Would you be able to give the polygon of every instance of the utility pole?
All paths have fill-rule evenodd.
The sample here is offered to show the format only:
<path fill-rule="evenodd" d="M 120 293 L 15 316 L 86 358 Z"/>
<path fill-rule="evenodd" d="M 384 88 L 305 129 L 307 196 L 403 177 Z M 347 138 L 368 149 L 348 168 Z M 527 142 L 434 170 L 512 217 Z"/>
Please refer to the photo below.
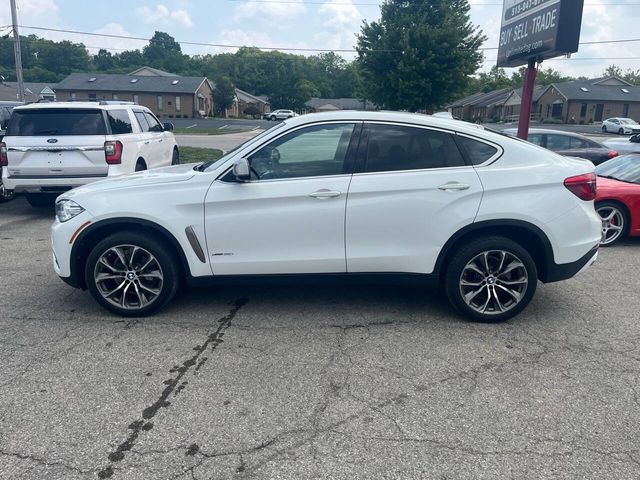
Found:
<path fill-rule="evenodd" d="M 18 24 L 16 4 L 16 0 L 10 0 L 12 21 L 12 26 L 14 42 L 14 50 L 18 91 L 18 101 L 24 102 L 25 99 L 24 94 L 25 90 L 24 87 L 21 57 L 20 38 L 18 28 Z"/>
<path fill-rule="evenodd" d="M 522 95 L 517 137 L 527 141 L 528 138 L 528 131 L 529 129 L 533 94 L 537 72 L 535 58 L 529 58 L 524 80 Z"/>

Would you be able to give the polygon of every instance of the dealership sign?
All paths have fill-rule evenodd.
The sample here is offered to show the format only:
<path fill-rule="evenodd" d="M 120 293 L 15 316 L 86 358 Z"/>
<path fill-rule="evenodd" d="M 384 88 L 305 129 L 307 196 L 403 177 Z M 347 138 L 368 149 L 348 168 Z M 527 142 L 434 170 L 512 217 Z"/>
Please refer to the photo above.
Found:
<path fill-rule="evenodd" d="M 540 60 L 576 52 L 578 48 L 584 0 L 504 0 L 500 38 L 497 63 L 499 67 L 514 67 L 526 64 L 531 57 Z"/>

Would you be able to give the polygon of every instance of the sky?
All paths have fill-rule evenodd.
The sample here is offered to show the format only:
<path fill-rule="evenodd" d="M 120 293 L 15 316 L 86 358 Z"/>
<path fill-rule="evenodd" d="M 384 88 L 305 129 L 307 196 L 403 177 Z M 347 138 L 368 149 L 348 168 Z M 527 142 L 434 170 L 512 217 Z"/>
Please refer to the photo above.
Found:
<path fill-rule="evenodd" d="M 155 30 L 165 31 L 179 41 L 212 44 L 292 48 L 352 49 L 363 21 L 379 20 L 381 0 L 165 0 L 161 2 L 137 0 L 17 0 L 20 24 L 26 26 L 111 34 L 129 37 L 150 38 Z M 640 0 L 585 0 L 581 37 L 581 42 L 640 38 Z M 625 69 L 640 70 L 640 42 L 580 46 L 580 51 L 569 59 L 553 59 L 544 62 L 543 67 L 550 67 L 572 76 L 599 76 L 608 65 L 615 63 Z M 54 40 L 64 39 L 84 43 L 92 54 L 105 47 L 115 53 L 124 49 L 143 48 L 145 41 L 45 31 L 23 28 L 21 34 L 33 34 Z M 480 27 L 488 38 L 484 46 L 490 49 L 498 46 L 502 0 L 470 0 L 472 22 Z M 189 54 L 233 52 L 235 48 L 183 45 L 183 52 Z M 0 29 L 11 23 L 9 0 L 0 0 Z M 486 50 L 483 71 L 495 64 L 496 50 Z M 345 52 L 344 57 L 351 60 L 355 54 Z M 623 57 L 639 57 L 624 61 Z M 0 34 L 8 32 L 6 27 Z"/>

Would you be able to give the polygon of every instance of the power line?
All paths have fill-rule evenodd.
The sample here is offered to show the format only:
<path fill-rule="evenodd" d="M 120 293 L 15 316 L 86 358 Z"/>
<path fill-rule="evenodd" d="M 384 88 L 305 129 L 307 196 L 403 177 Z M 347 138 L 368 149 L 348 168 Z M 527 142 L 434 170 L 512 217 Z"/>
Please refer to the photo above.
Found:
<path fill-rule="evenodd" d="M 122 39 L 142 41 L 149 42 L 149 38 L 111 34 L 49 28 L 44 27 L 19 25 L 22 28 L 63 33 Z M 256 48 L 264 50 L 298 51 L 307 52 L 328 52 L 351 53 L 357 53 L 356 49 L 334 49 L 312 48 L 284 47 L 269 47 L 253 46 Z M 238 45 L 220 44 L 200 42 L 179 41 L 175 41 L 182 45 L 200 46 L 224 48 L 240 48 L 247 47 L 247 45 Z M 622 39 L 580 42 L 580 45 L 585 45 L 640 42 L 640 38 L 633 38 L 631 39 Z M 375 52 L 386 53 L 397 53 L 401 50 L 371 50 Z M 478 49 L 483 51 L 498 50 L 498 47 L 482 47 Z M 89 47 L 93 49 L 99 47 Z"/>

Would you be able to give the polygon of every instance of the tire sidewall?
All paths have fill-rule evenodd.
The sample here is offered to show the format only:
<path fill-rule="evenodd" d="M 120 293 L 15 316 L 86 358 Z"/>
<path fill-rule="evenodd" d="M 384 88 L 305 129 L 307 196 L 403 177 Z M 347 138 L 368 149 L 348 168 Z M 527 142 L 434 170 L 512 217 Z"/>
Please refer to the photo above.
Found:
<path fill-rule="evenodd" d="M 178 266 L 170 248 L 163 242 L 137 232 L 120 232 L 109 236 L 97 244 L 90 252 L 85 265 L 85 281 L 89 291 L 98 303 L 112 312 L 125 317 L 137 317 L 149 315 L 166 305 L 174 296 L 179 286 L 180 280 Z M 94 272 L 96 264 L 101 255 L 111 247 L 125 244 L 139 246 L 150 252 L 159 262 L 164 277 L 161 291 L 157 298 L 151 304 L 139 309 L 131 310 L 115 306 L 103 298 L 94 281 Z"/>
<path fill-rule="evenodd" d="M 494 323 L 507 320 L 517 315 L 526 308 L 536 291 L 538 279 L 537 269 L 533 259 L 526 249 L 508 238 L 497 237 L 482 237 L 472 241 L 461 247 L 452 256 L 445 269 L 444 282 L 445 292 L 450 303 L 462 314 L 473 321 L 487 323 Z M 526 292 L 518 305 L 504 313 L 488 315 L 477 312 L 468 306 L 462 297 L 459 284 L 463 269 L 472 258 L 486 250 L 503 250 L 513 254 L 519 258 L 525 266 L 529 281 Z"/>
<path fill-rule="evenodd" d="M 173 149 L 172 158 L 172 165 L 178 165 L 180 164 L 179 155 L 179 150 L 176 148 Z"/>

